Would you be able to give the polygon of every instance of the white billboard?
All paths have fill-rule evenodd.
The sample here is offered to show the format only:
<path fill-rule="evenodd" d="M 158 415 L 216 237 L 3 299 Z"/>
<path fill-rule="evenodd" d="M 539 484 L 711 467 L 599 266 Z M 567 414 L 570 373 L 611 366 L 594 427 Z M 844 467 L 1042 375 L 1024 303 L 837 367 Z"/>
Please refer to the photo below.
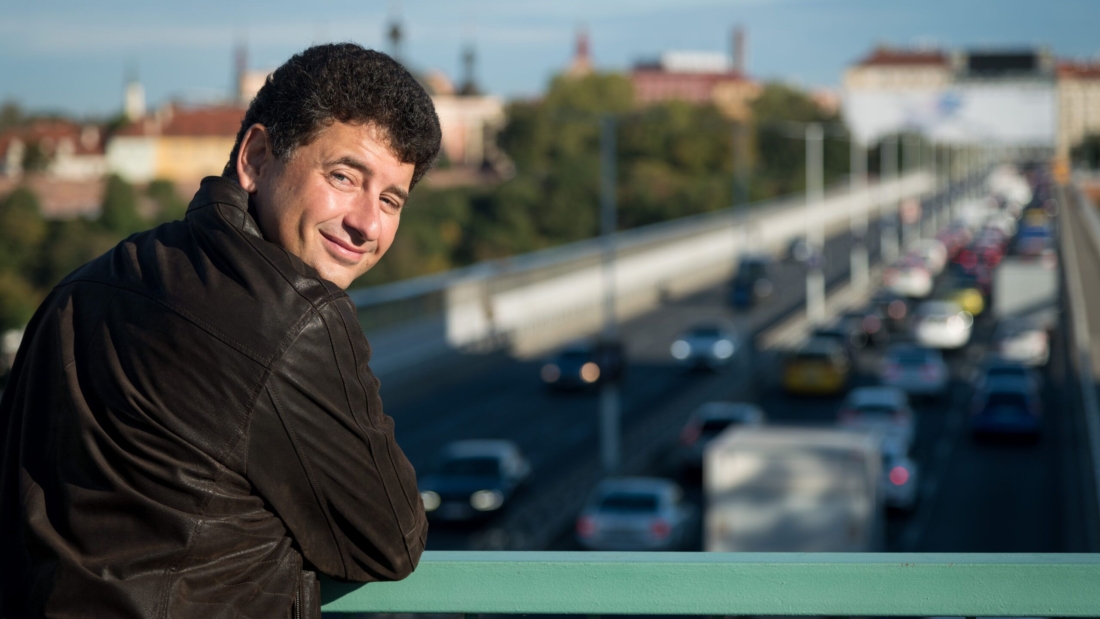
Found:
<path fill-rule="evenodd" d="M 1045 82 L 1007 82 L 978 82 L 953 85 L 938 91 L 849 91 L 844 94 L 842 110 L 845 121 L 861 142 L 868 145 L 886 135 L 906 131 L 919 131 L 935 142 L 957 144 L 997 144 L 1015 146 L 1054 147 L 1057 125 L 1057 98 L 1054 84 Z"/>

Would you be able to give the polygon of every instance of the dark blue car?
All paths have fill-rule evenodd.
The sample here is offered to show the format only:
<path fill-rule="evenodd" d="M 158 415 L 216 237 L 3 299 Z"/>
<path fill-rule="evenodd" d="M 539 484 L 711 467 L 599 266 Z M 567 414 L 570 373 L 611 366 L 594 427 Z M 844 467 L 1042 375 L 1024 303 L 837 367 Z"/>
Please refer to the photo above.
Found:
<path fill-rule="evenodd" d="M 989 382 L 985 389 L 975 396 L 970 426 L 975 436 L 996 434 L 1009 435 L 1037 436 L 1041 433 L 1042 413 L 1040 401 L 1032 385 L 1022 381 L 1004 381 L 998 380 Z"/>

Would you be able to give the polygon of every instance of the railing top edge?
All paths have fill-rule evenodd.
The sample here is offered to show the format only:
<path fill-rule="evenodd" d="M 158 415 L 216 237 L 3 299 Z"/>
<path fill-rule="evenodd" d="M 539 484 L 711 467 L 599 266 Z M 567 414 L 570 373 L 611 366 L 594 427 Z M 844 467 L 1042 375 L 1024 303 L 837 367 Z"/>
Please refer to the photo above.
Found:
<path fill-rule="evenodd" d="M 565 551 L 426 551 L 421 561 L 432 563 L 527 563 L 626 564 L 630 563 L 669 564 L 801 564 L 895 564 L 918 565 L 1095 565 L 1100 566 L 1100 553 L 759 553 L 749 552 L 727 553 L 673 552 L 587 552 Z"/>

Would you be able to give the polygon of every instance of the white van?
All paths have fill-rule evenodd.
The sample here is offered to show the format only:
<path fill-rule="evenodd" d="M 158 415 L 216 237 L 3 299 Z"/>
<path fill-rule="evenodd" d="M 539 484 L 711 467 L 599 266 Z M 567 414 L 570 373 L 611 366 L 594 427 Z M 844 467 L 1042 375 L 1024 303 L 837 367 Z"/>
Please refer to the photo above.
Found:
<path fill-rule="evenodd" d="M 882 459 L 880 448 L 882 437 L 870 432 L 832 428 L 762 426 L 730 428 L 707 446 L 704 458 L 704 491 L 705 495 L 704 550 L 720 552 L 839 552 L 881 551 L 884 544 L 884 507 L 880 487 Z"/>

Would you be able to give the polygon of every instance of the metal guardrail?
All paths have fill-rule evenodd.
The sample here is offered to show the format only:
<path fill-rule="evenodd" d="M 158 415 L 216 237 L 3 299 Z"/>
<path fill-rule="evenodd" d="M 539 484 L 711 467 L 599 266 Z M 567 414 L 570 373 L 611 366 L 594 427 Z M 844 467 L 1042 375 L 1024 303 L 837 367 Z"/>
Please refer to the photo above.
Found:
<path fill-rule="evenodd" d="M 648 615 L 875 616 L 1100 617 L 1100 554 L 891 554 L 475 552 L 426 552 L 415 573 L 402 582 L 359 585 L 325 582 L 321 592 L 324 612 L 508 614 Z"/>

